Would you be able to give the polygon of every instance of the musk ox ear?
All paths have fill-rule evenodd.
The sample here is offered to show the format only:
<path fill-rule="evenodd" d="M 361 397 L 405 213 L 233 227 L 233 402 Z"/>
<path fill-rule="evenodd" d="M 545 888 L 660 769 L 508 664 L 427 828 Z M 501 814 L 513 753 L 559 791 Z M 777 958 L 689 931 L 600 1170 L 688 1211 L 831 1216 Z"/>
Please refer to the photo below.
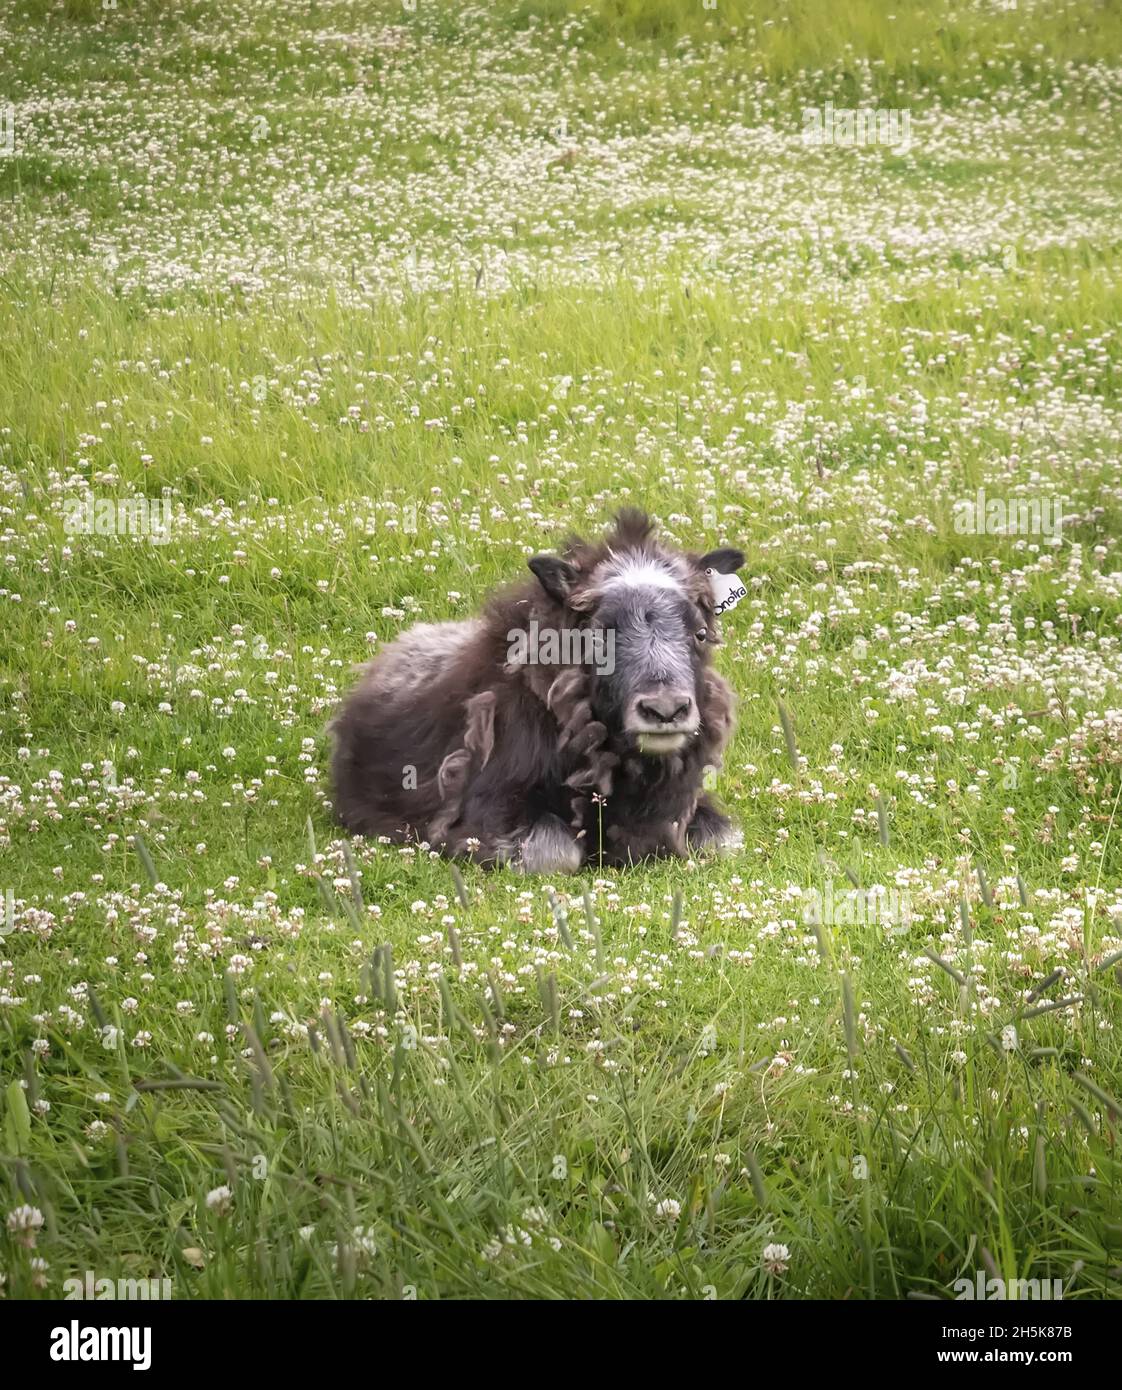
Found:
<path fill-rule="evenodd" d="M 556 556 L 546 555 L 532 557 L 528 562 L 528 566 L 537 578 L 548 596 L 564 606 L 579 577 L 579 571 L 572 565 Z"/>
<path fill-rule="evenodd" d="M 698 568 L 704 571 L 710 568 L 721 574 L 731 574 L 737 572 L 745 563 L 745 556 L 742 551 L 732 548 L 722 548 L 710 552 L 700 558 L 697 562 Z"/>

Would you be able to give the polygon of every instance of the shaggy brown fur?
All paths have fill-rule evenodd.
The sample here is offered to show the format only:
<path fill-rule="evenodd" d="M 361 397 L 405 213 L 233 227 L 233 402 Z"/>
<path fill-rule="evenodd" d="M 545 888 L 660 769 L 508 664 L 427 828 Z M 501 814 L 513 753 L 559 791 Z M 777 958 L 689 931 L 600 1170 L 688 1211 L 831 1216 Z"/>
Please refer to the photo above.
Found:
<path fill-rule="evenodd" d="M 530 563 L 537 577 L 492 597 L 480 620 L 411 628 L 374 658 L 332 724 L 335 811 L 351 832 L 427 843 L 448 855 L 466 855 L 486 865 L 514 861 L 530 871 L 574 870 L 587 861 L 616 865 L 725 845 L 734 838 L 729 823 L 702 791 L 704 769 L 717 767 L 733 726 L 733 697 L 727 683 L 710 668 L 711 649 L 719 642 L 706 566 L 730 573 L 744 562 L 740 552 L 725 549 L 700 558 L 660 546 L 651 521 L 639 511 L 620 512 L 613 532 L 597 545 L 571 538 L 561 558 L 538 557 Z M 686 671 L 691 672 L 697 724 L 684 748 L 661 756 L 645 756 L 614 702 L 613 687 L 592 666 L 511 664 L 511 634 L 537 620 L 540 630 L 596 626 L 605 596 L 602 575 L 622 558 L 666 567 L 680 587 L 672 599 L 684 611 Z"/>

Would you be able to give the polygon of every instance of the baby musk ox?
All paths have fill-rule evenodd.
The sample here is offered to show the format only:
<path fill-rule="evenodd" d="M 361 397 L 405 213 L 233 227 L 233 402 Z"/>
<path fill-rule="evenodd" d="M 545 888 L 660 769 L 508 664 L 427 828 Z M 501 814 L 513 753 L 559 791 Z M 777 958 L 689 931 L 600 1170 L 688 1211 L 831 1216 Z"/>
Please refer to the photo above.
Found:
<path fill-rule="evenodd" d="M 733 692 L 710 665 L 723 597 L 740 582 L 726 579 L 745 563 L 741 551 L 724 548 L 699 557 L 661 546 L 646 515 L 629 509 L 618 514 L 614 531 L 598 544 L 571 538 L 560 557 L 541 555 L 528 561 L 534 578 L 492 597 L 481 618 L 412 626 L 370 662 L 332 724 L 334 808 L 350 832 L 416 842 L 487 865 L 511 863 L 528 872 L 576 871 L 586 862 L 625 865 L 652 856 L 681 856 L 736 846 L 740 837 L 702 788 L 706 769 L 716 769 L 733 727 Z"/>

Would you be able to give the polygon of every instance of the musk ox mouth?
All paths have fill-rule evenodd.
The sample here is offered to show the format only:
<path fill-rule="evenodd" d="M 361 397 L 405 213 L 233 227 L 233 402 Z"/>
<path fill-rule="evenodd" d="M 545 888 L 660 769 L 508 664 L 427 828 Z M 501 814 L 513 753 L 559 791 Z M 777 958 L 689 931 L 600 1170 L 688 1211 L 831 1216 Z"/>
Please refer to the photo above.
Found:
<path fill-rule="evenodd" d="M 681 750 L 697 732 L 691 731 L 635 731 L 634 734 L 639 752 L 646 756 L 665 756 Z"/>
<path fill-rule="evenodd" d="M 628 704 L 623 722 L 624 730 L 633 737 L 640 754 L 650 757 L 661 757 L 678 752 L 700 733 L 700 722 L 697 704 L 692 691 L 661 684 L 634 696 Z"/>

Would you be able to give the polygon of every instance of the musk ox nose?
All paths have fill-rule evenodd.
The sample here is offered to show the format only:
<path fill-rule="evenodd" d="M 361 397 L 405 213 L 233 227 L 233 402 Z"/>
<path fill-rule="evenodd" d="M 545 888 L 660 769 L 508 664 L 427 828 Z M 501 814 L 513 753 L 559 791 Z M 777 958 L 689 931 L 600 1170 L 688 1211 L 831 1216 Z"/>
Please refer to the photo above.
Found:
<path fill-rule="evenodd" d="M 693 723 L 694 701 L 690 693 L 678 691 L 667 691 L 640 696 L 636 702 L 636 713 L 648 727 L 656 729 L 667 726 L 678 727 Z"/>

